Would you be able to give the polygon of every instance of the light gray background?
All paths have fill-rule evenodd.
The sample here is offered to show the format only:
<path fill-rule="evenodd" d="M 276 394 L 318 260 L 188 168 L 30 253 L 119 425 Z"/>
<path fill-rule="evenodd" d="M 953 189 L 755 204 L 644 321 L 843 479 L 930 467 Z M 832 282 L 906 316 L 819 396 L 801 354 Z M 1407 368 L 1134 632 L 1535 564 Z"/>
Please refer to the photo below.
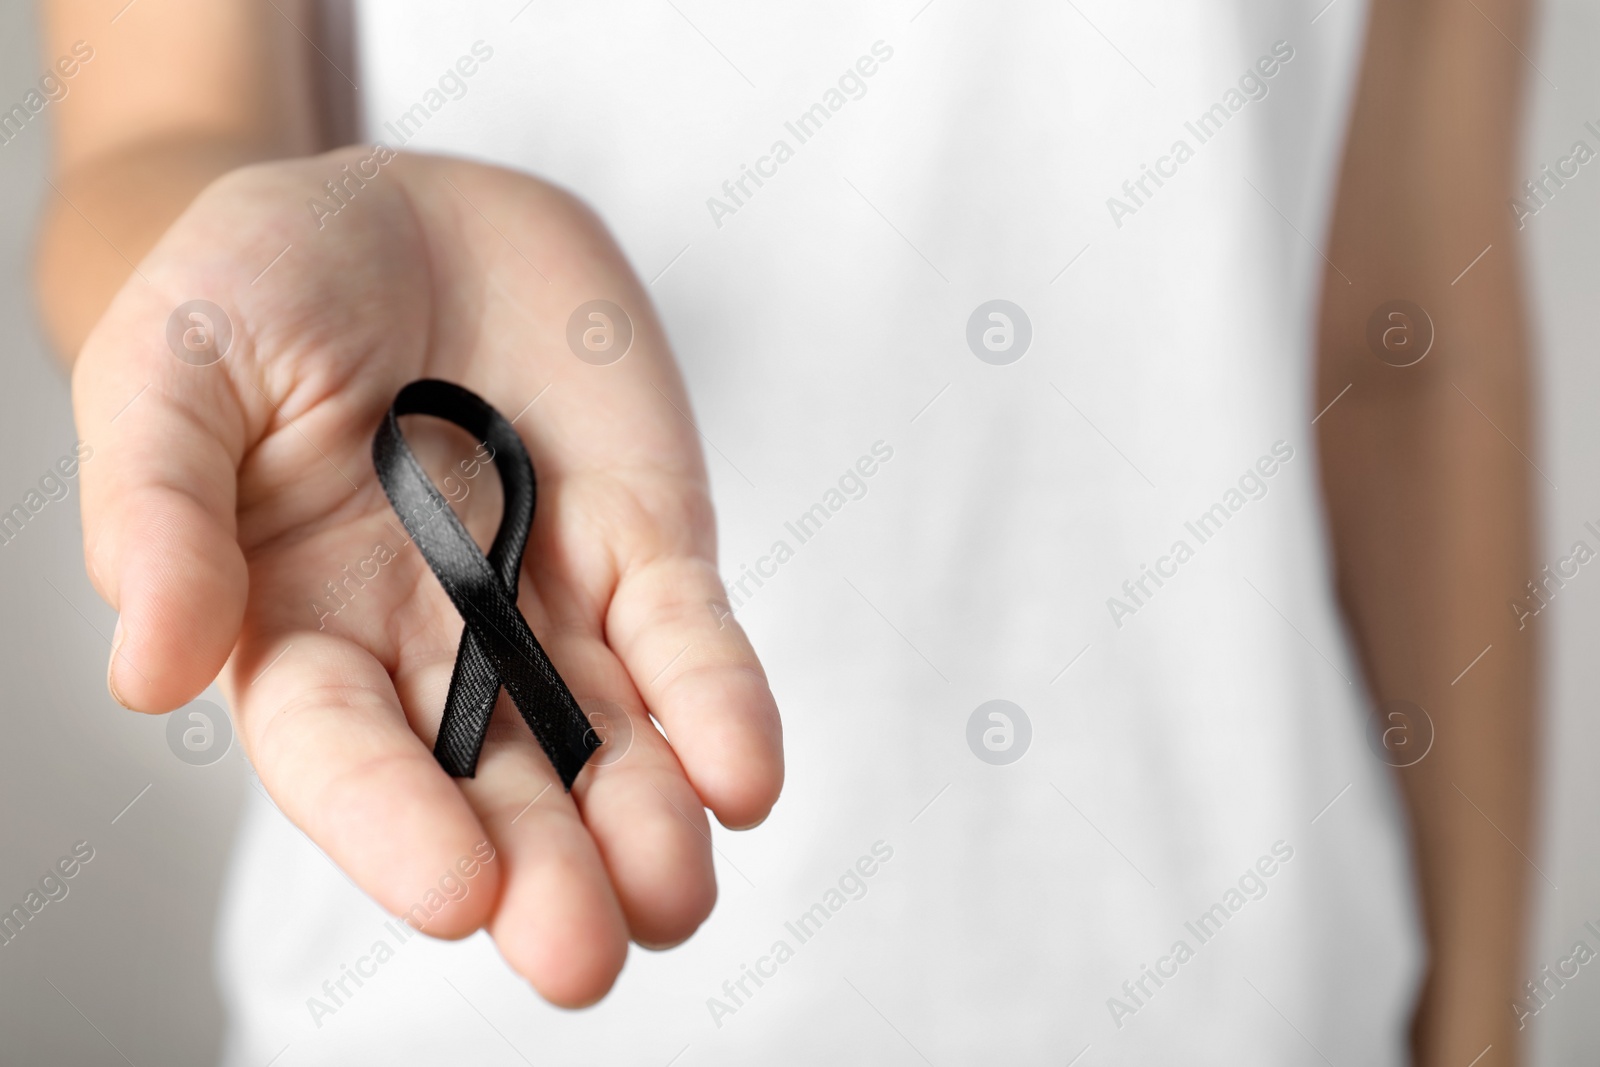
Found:
<path fill-rule="evenodd" d="M 71 498 L 48 505 L 0 555 L 0 680 L 0 717 L 0 903 L 9 909 L 78 840 L 96 849 L 63 901 L 50 904 L 14 943 L 0 947 L 0 1064 L 207 1064 L 214 1060 L 223 1024 L 211 974 L 211 935 L 231 831 L 249 776 L 237 750 L 210 767 L 187 767 L 165 747 L 165 721 L 127 713 L 110 702 L 102 681 L 113 618 L 83 576 L 75 487 Z M 1547 477 L 1543 563 L 1565 554 L 1589 521 L 1600 522 L 1600 362 L 1593 355 L 1600 330 L 1600 161 L 1585 168 L 1524 231 L 1543 365 L 1544 444 L 1537 461 Z M 1600 630 L 1600 579 L 1585 568 L 1536 622 L 1545 629 L 1550 703 L 1542 840 L 1525 848 L 1542 873 L 1529 872 L 1540 898 L 1528 973 L 1565 955 L 1579 936 L 1600 947 L 1581 925 L 1600 918 L 1600 856 L 1593 816 L 1600 808 L 1600 777 L 1593 768 L 1600 745 L 1600 658 L 1590 650 Z M 33 315 L 29 259 L 35 219 L 49 188 L 44 181 L 48 128 L 37 120 L 20 138 L 0 147 L 0 348 L 6 375 L 0 394 L 0 512 L 17 502 L 74 443 L 66 380 L 45 349 Z M 1531 177 L 1581 138 L 1600 148 L 1582 123 L 1600 120 L 1600 68 L 1591 59 L 1600 35 L 1600 11 L 1577 0 L 1547 5 L 1529 73 L 1534 103 L 1519 175 Z M 1586 967 L 1529 1026 L 1536 1065 L 1572 1064 L 1600 1046 L 1600 980 Z M 15 103 L 42 72 L 31 3 L 11 0 L 0 8 L 0 102 Z M 1524 862 L 1508 844 L 1507 863 Z"/>
<path fill-rule="evenodd" d="M 1536 337 L 1542 362 L 1543 441 L 1537 461 L 1556 489 L 1538 480 L 1545 497 L 1542 565 L 1568 554 L 1575 539 L 1600 547 L 1583 523 L 1600 524 L 1600 368 L 1596 342 L 1600 321 L 1600 160 L 1585 167 L 1523 230 Z M 1593 765 L 1600 747 L 1600 662 L 1594 647 L 1600 632 L 1600 578 L 1581 572 L 1537 619 L 1544 631 L 1549 719 L 1546 727 L 1544 817 L 1538 850 L 1528 849 L 1544 872 L 1532 880 L 1540 900 L 1527 975 L 1569 954 L 1579 936 L 1599 950 L 1600 942 L 1581 928 L 1587 919 L 1600 926 L 1600 834 L 1596 830 L 1600 784 Z M 1535 178 L 1540 164 L 1552 164 L 1580 138 L 1598 150 L 1600 141 L 1583 127 L 1586 120 L 1600 127 L 1600 68 L 1592 57 L 1600 36 L 1600 9 L 1582 0 L 1546 4 L 1529 82 L 1533 98 L 1518 180 Z M 1592 1063 L 1600 1046 L 1600 979 L 1587 966 L 1528 1027 L 1536 1065 Z M 1508 847 L 1508 862 L 1520 862 Z"/>

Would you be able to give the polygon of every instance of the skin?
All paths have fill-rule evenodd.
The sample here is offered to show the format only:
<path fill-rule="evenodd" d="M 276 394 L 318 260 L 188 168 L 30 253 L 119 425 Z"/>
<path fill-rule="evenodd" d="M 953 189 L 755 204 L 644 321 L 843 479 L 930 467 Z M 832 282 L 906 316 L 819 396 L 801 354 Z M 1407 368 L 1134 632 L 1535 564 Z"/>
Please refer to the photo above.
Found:
<path fill-rule="evenodd" d="M 782 787 L 781 733 L 775 704 L 755 654 L 723 603 L 706 476 L 682 385 L 648 300 L 599 221 L 572 197 L 534 179 L 496 168 L 420 155 L 393 159 L 320 231 L 305 203 L 369 149 L 239 167 L 186 136 L 118 143 L 97 155 L 85 131 L 136 92 L 89 92 L 113 48 L 106 44 L 65 103 L 61 195 L 100 223 L 126 202 L 127 214 L 85 246 L 76 210 L 53 214 L 41 250 L 43 292 L 61 294 L 49 321 L 71 326 L 85 299 L 61 281 L 89 250 L 139 262 L 82 341 L 74 370 L 75 419 L 95 454 L 81 472 L 87 570 L 120 615 L 107 679 L 114 697 L 137 711 L 164 712 L 191 700 L 219 673 L 243 744 L 267 791 L 290 817 L 385 908 L 404 913 L 486 837 L 497 856 L 425 929 L 446 938 L 487 927 L 508 962 L 553 1003 L 579 1007 L 603 996 L 622 967 L 630 939 L 651 947 L 681 942 L 710 913 L 716 893 L 705 807 L 732 828 L 764 819 Z M 632 746 L 615 762 L 587 766 L 569 797 L 503 694 L 474 780 L 450 780 L 430 754 L 462 624 L 413 545 L 405 546 L 370 465 L 370 436 L 400 386 L 421 376 L 460 381 L 511 415 L 540 398 L 517 422 L 540 478 L 536 517 L 524 563 L 518 604 L 580 702 L 609 701 L 631 717 Z M 569 312 L 599 293 L 632 310 L 634 344 L 618 364 L 591 367 L 567 349 Z M 164 341 L 168 314 L 198 293 L 226 308 L 235 333 L 225 360 L 203 368 L 176 359 Z M 474 452 L 466 435 L 431 420 L 409 419 L 408 435 L 438 482 Z M 113 192 L 128 173 L 163 172 L 202 190 L 175 220 L 160 218 L 176 196 L 129 201 Z M 331 620 L 310 605 L 382 541 L 399 551 Z M 135 84 L 198 44 L 181 18 L 148 27 L 146 61 L 127 73 Z M 501 509 L 495 477 L 479 474 L 458 511 L 481 544 L 491 539 Z M 292 146 L 305 122 L 229 133 L 230 145 Z M 154 106 L 188 107 L 220 87 L 149 89 Z M 81 37 L 70 6 L 53 11 L 51 43 Z M 214 73 L 244 94 L 268 85 L 216 63 Z M 229 110 L 247 125 L 270 111 L 248 100 Z M 104 257 L 87 281 L 117 273 Z"/>
<path fill-rule="evenodd" d="M 486 924 L 510 962 L 556 1003 L 583 1004 L 603 994 L 621 965 L 627 939 L 666 944 L 692 932 L 715 897 L 701 804 L 735 827 L 764 818 L 782 783 L 778 717 L 756 659 L 733 622 L 717 625 L 712 517 L 687 403 L 647 301 L 599 224 L 573 199 L 528 177 L 458 161 L 402 156 L 319 233 L 303 203 L 364 150 L 300 159 L 326 146 L 316 82 L 336 83 L 289 22 L 311 26 L 302 8 L 237 0 L 144 0 L 108 31 L 114 4 L 49 0 L 49 56 L 82 38 L 102 43 L 58 112 L 57 189 L 39 245 L 40 303 L 60 351 L 73 357 L 79 433 L 97 449 L 81 475 L 89 573 L 126 623 L 110 669 L 118 699 L 147 712 L 182 705 L 221 667 L 245 745 L 278 804 L 380 901 L 401 911 L 486 833 L 496 843 L 498 892 L 471 892 L 428 929 L 452 937 Z M 1402 772 L 1432 964 L 1413 1030 L 1417 1064 L 1517 1063 L 1512 1014 L 1526 906 L 1526 866 L 1488 820 L 1528 851 L 1534 706 L 1531 641 L 1504 606 L 1531 572 L 1530 469 L 1507 441 L 1528 452 L 1528 369 L 1506 197 L 1523 69 L 1489 19 L 1526 50 L 1522 1 L 1375 3 L 1331 235 L 1321 321 L 1318 410 L 1352 386 L 1317 423 L 1339 589 L 1375 699 L 1408 698 L 1430 710 L 1439 734 L 1427 760 Z M 580 698 L 597 695 L 628 708 L 637 741 L 620 763 L 586 770 L 570 800 L 553 789 L 519 816 L 552 775 L 503 701 L 478 779 L 454 784 L 428 755 L 461 623 L 409 548 L 320 632 L 307 600 L 386 535 L 390 515 L 364 457 L 373 425 L 398 386 L 425 372 L 465 382 L 510 414 L 551 385 L 519 427 L 541 472 L 540 501 L 519 603 Z M 634 351 L 612 368 L 587 367 L 564 350 L 565 315 L 600 291 L 637 311 Z M 236 352 L 204 374 L 173 359 L 161 341 L 167 313 L 197 293 L 231 309 Z M 1372 308 L 1399 295 L 1430 308 L 1440 336 L 1427 361 L 1402 371 L 1378 363 L 1363 341 Z M 418 426 L 407 434 L 440 476 L 471 446 L 449 430 Z M 499 514 L 494 480 L 480 478 L 458 509 L 483 542 Z M 1489 243 L 1495 249 L 1455 286 L 1449 280 Z M 1449 681 L 1488 643 L 1494 649 L 1456 686 Z M 286 243 L 289 256 L 254 280 Z"/>
<path fill-rule="evenodd" d="M 1412 1033 L 1416 1063 L 1466 1065 L 1491 1045 L 1478 1067 L 1517 1063 L 1517 1025 L 1509 1003 L 1520 994 L 1530 864 L 1518 851 L 1532 855 L 1532 768 L 1536 749 L 1535 626 L 1522 630 L 1508 604 L 1537 572 L 1531 525 L 1533 482 L 1529 363 L 1510 195 L 1522 88 L 1530 69 L 1502 32 L 1528 53 L 1528 13 L 1520 0 L 1375 4 L 1329 244 L 1321 320 L 1318 411 L 1349 389 L 1317 422 L 1339 590 L 1374 698 L 1411 700 L 1428 711 L 1437 734 L 1426 759 L 1397 773 L 1409 815 L 1431 963 Z M 1367 319 L 1378 306 L 1398 296 L 1427 308 L 1437 330 L 1433 350 L 1414 367 L 1394 368 L 1375 359 L 1365 340 Z M 1493 646 L 1463 677 L 1460 672 L 1487 646 Z M 1474 256 L 1493 248 L 1457 281 Z"/>

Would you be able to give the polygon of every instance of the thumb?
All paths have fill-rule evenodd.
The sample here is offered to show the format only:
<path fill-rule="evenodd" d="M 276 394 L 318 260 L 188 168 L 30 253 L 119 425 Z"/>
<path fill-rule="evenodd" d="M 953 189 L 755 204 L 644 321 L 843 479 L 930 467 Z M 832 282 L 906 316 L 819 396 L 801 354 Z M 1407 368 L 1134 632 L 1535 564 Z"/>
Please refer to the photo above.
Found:
<path fill-rule="evenodd" d="M 80 476 L 86 564 L 97 590 L 119 613 L 108 672 L 110 694 L 124 706 L 146 712 L 167 712 L 196 697 L 218 675 L 239 634 L 248 588 L 247 567 L 237 541 L 235 510 L 238 465 L 246 444 L 246 420 L 221 362 L 206 362 L 236 343 L 227 313 L 215 305 L 169 300 L 149 282 L 131 280 L 85 343 L 73 374 L 74 409 L 80 436 Z"/>

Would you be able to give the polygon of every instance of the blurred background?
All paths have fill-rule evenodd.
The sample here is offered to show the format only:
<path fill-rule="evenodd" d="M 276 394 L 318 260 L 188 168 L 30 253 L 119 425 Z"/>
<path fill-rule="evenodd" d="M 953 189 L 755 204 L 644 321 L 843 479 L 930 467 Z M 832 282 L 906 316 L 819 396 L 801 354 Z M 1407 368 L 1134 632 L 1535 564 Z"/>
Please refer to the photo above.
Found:
<path fill-rule="evenodd" d="M 144 718 L 116 707 L 102 684 L 114 614 L 100 602 L 83 573 L 75 479 L 67 498 L 48 502 L 0 551 L 0 673 L 5 730 L 0 749 L 0 905 L 9 910 L 82 841 L 93 850 L 60 900 L 50 902 L 11 943 L 0 947 L 0 1064 L 206 1064 L 214 1062 L 225 1023 L 212 978 L 212 933 L 232 832 L 246 789 L 257 788 L 238 749 L 219 737 L 202 764 L 180 759 L 168 738 L 168 717 Z M 1594 355 L 1600 328 L 1600 173 L 1586 167 L 1523 229 L 1542 385 L 1543 559 L 1562 557 L 1600 516 L 1600 362 Z M 1531 856 L 1543 873 L 1526 974 L 1569 954 L 1588 920 L 1600 925 L 1600 778 L 1592 766 L 1600 754 L 1600 658 L 1591 651 L 1600 633 L 1600 580 L 1579 577 L 1532 623 L 1545 629 L 1547 718 L 1542 833 Z M 34 317 L 29 263 L 35 218 L 52 191 L 46 180 L 49 108 L 0 148 L 0 307 L 5 385 L 0 391 L 0 512 L 22 502 L 75 446 L 67 381 L 42 340 Z M 1544 5 L 1537 49 L 1529 57 L 1530 108 L 1518 176 L 1531 178 L 1581 140 L 1600 144 L 1585 122 L 1600 124 L 1600 67 L 1592 58 L 1600 33 L 1600 8 L 1565 0 Z M 1532 1064 L 1590 1063 L 1600 1043 L 1600 981 L 1586 970 L 1528 1025 Z M 36 79 L 42 64 L 31 3 L 0 3 L 0 101 L 18 101 Z"/>

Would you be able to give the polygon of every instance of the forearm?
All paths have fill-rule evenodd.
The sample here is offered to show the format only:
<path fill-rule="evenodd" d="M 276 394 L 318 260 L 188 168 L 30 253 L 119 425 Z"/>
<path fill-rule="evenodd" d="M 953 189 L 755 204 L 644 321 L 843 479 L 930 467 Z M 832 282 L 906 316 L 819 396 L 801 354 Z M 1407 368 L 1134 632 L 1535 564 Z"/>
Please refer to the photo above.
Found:
<path fill-rule="evenodd" d="M 316 24 L 305 0 L 165 0 L 149 13 L 131 10 L 113 28 L 102 5 L 90 0 L 49 0 L 43 5 L 47 60 L 79 43 L 93 54 L 56 107 L 51 184 L 36 251 L 36 275 L 44 324 L 61 358 L 71 361 L 88 332 L 141 259 L 202 188 L 227 171 L 252 162 L 314 151 L 328 141 L 307 53 L 316 54 L 301 31 L 316 33 Z"/>
<path fill-rule="evenodd" d="M 1426 709 L 1436 735 L 1425 759 L 1397 771 L 1410 817 L 1431 968 L 1414 1035 L 1419 1064 L 1466 1064 L 1493 1045 L 1479 1067 L 1516 1063 L 1516 1025 L 1508 1004 L 1516 994 L 1531 867 L 1532 764 L 1535 747 L 1535 655 L 1531 630 L 1520 630 L 1509 606 L 1533 572 L 1531 424 L 1528 360 L 1509 192 L 1523 61 L 1498 33 L 1523 36 L 1525 15 L 1516 0 L 1472 6 L 1377 4 L 1328 255 L 1336 265 L 1325 288 L 1318 407 L 1350 388 L 1319 421 L 1324 479 L 1341 593 L 1375 701 L 1408 700 Z M 1372 312 L 1399 297 L 1426 308 L 1435 332 L 1432 350 L 1415 366 L 1394 367 L 1371 351 L 1366 334 Z"/>
<path fill-rule="evenodd" d="M 1358 390 L 1377 395 L 1379 387 L 1354 372 L 1351 392 L 1323 420 L 1324 461 L 1341 589 L 1375 703 L 1404 699 L 1422 707 L 1432 721 L 1433 745 L 1421 761 L 1396 771 L 1408 808 L 1431 963 L 1428 994 L 1419 1030 L 1419 1062 L 1465 1064 L 1492 1042 L 1501 1057 L 1482 1064 L 1511 1064 L 1509 1002 L 1516 994 L 1528 883 L 1536 874 L 1521 853 L 1531 854 L 1531 771 L 1535 721 L 1533 631 L 1518 632 L 1508 605 L 1531 573 L 1527 463 L 1467 400 L 1468 396 L 1523 448 L 1520 390 L 1469 357 L 1516 359 L 1515 350 L 1496 346 L 1488 324 L 1452 347 L 1453 382 L 1407 404 L 1358 399 Z M 1413 729 L 1406 743 L 1424 745 L 1424 731 Z M 1418 753 L 1395 751 L 1392 761 L 1403 764 Z M 1475 314 L 1492 318 L 1492 306 Z"/>

